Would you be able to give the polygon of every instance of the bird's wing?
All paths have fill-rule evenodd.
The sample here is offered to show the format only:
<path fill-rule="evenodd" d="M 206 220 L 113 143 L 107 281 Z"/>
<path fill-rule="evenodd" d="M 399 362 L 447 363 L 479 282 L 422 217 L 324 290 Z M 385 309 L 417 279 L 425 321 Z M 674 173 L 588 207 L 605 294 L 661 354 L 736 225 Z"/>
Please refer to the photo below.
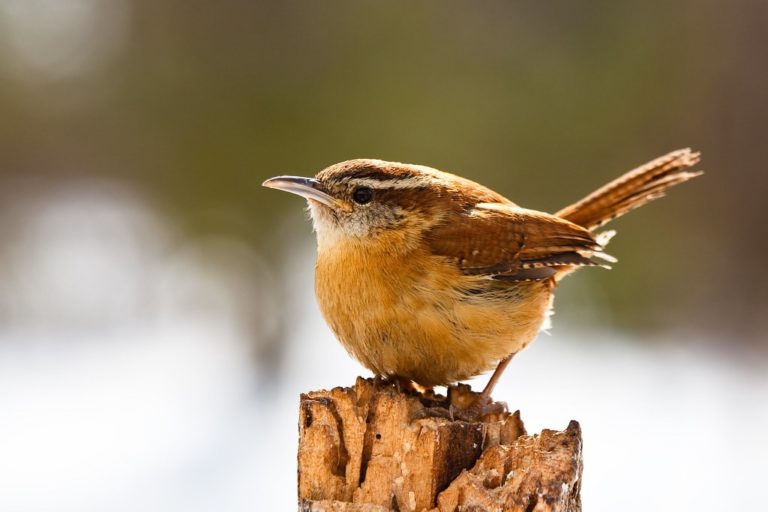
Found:
<path fill-rule="evenodd" d="M 515 281 L 547 279 L 556 273 L 559 266 L 604 265 L 595 258 L 601 258 L 611 262 L 610 257 L 602 253 L 602 246 L 588 230 L 561 218 L 549 214 L 500 203 L 481 203 L 462 215 L 461 219 L 437 225 L 427 232 L 426 236 L 433 254 L 449 258 L 456 263 L 463 273 L 470 275 L 483 275 L 494 279 Z"/>

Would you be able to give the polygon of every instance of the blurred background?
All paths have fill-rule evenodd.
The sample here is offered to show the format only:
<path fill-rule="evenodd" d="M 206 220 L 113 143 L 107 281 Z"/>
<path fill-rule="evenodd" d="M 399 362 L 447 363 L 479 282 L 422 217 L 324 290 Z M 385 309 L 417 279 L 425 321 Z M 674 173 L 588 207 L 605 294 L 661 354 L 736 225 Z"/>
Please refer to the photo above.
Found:
<path fill-rule="evenodd" d="M 476 179 L 529 208 L 555 211 L 622 173 L 672 149 L 689 146 L 702 151 L 705 176 L 672 191 L 668 197 L 619 220 L 610 253 L 620 258 L 613 271 L 583 270 L 560 286 L 554 329 L 514 360 L 495 395 L 521 411 L 530 431 L 565 427 L 571 418 L 581 421 L 585 439 L 583 499 L 587 510 L 740 509 L 763 502 L 763 465 L 768 457 L 768 290 L 764 147 L 768 124 L 768 4 L 759 0 L 542 2 L 195 2 L 176 0 L 0 0 L 0 511 L 230 511 L 295 509 L 296 408 L 300 391 L 352 384 L 355 375 L 368 373 L 343 352 L 319 316 L 312 290 L 314 239 L 301 199 L 261 188 L 261 181 L 276 174 L 311 175 L 336 161 L 364 157 L 425 164 Z"/>

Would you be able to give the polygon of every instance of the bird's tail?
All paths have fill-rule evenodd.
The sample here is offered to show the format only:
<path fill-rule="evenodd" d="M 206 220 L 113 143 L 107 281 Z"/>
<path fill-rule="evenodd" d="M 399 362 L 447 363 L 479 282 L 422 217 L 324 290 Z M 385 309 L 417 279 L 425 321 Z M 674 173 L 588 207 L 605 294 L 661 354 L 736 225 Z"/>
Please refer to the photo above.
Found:
<path fill-rule="evenodd" d="M 556 215 L 588 229 L 593 230 L 620 216 L 657 198 L 662 197 L 667 189 L 702 174 L 700 171 L 687 170 L 699 162 L 699 152 L 692 152 L 689 148 L 675 151 L 645 164 L 612 181 L 579 201 L 559 211 Z M 607 232 L 605 244 L 613 233 Z"/>

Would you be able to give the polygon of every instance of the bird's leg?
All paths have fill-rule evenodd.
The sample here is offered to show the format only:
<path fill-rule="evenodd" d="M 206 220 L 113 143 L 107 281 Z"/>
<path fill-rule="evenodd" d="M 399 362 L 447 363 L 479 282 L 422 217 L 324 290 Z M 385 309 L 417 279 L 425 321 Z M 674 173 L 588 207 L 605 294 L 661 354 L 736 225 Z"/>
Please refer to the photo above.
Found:
<path fill-rule="evenodd" d="M 376 375 L 374 378 L 374 387 L 376 388 L 380 386 L 394 386 L 399 393 L 420 392 L 420 391 L 415 383 L 409 379 L 395 375 Z"/>
<path fill-rule="evenodd" d="M 486 402 L 490 401 L 492 392 L 501 376 L 501 375 L 509 364 L 515 354 L 511 354 L 500 361 L 485 387 L 478 398 Z"/>
<path fill-rule="evenodd" d="M 473 421 L 484 415 L 491 413 L 500 413 L 506 410 L 506 403 L 502 402 L 493 403 L 491 395 L 502 374 L 513 358 L 514 354 L 510 354 L 499 362 L 488 382 L 483 390 L 466 409 L 455 411 L 455 416 L 463 420 Z"/>
<path fill-rule="evenodd" d="M 409 379 L 397 376 L 394 376 L 393 378 L 396 389 L 401 393 L 413 393 L 411 392 L 420 393 L 413 381 Z"/>
<path fill-rule="evenodd" d="M 415 385 L 420 392 L 422 396 L 426 399 L 432 400 L 436 398 L 436 394 L 434 390 L 434 387 L 430 386 L 428 387 L 415 384 Z"/>

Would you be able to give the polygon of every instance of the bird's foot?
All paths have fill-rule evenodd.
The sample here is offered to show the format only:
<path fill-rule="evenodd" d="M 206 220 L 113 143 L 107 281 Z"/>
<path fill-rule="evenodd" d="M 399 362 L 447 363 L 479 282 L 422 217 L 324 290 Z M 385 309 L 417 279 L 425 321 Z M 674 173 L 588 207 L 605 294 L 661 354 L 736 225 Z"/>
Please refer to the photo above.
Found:
<path fill-rule="evenodd" d="M 394 375 L 382 376 L 378 375 L 374 377 L 374 387 L 376 388 L 390 386 L 394 386 L 399 393 L 406 393 L 419 392 L 419 391 L 414 382 L 408 379 Z"/>
<path fill-rule="evenodd" d="M 501 415 L 508 412 L 508 408 L 506 402 L 495 402 L 489 397 L 481 394 L 475 398 L 469 406 L 462 408 L 457 407 L 452 404 L 449 407 L 451 417 L 462 421 L 475 422 L 486 416 L 493 415 Z"/>

